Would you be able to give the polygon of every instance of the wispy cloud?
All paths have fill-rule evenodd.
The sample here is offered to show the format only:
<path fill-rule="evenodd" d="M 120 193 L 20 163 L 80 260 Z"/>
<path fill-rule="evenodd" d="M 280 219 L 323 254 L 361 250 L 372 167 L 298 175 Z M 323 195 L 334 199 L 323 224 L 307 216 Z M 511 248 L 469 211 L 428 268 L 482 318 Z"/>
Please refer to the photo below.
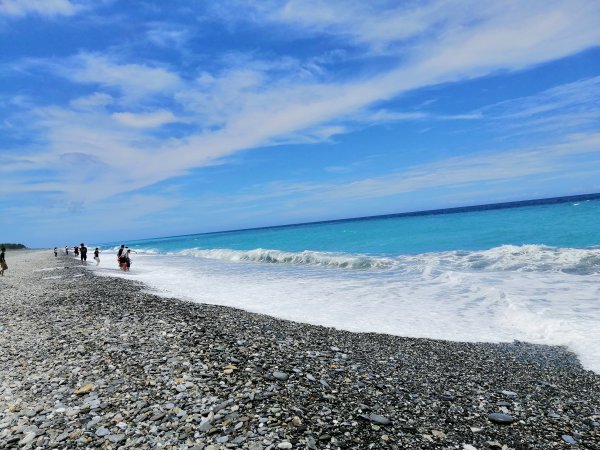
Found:
<path fill-rule="evenodd" d="M 533 95 L 517 98 L 487 106 L 475 112 L 483 117 L 489 126 L 503 130 L 503 140 L 518 135 L 533 136 L 543 134 L 547 137 L 552 136 L 559 136 L 576 131 L 595 130 L 600 122 L 600 77 L 591 77 L 553 87 Z"/>
<path fill-rule="evenodd" d="M 149 95 L 163 95 L 172 92 L 182 85 L 178 75 L 170 70 L 157 64 L 153 65 L 133 63 L 121 63 L 106 55 L 87 53 L 82 53 L 52 66 L 54 71 L 77 83 L 95 85 L 106 88 L 114 88 L 125 98 L 131 101 L 138 101 Z"/>
<path fill-rule="evenodd" d="M 113 117 L 120 123 L 127 126 L 138 128 L 153 128 L 178 121 L 172 112 L 165 110 L 159 110 L 147 113 L 139 113 L 137 114 L 126 112 L 113 113 Z"/>
<path fill-rule="evenodd" d="M 302 204 L 321 203 L 327 205 L 349 202 L 360 202 L 371 199 L 384 199 L 418 191 L 486 183 L 511 183 L 515 180 L 527 178 L 545 177 L 551 179 L 558 177 L 564 177 L 565 173 L 578 173 L 585 168 L 590 168 L 589 176 L 600 176 L 600 155 L 597 150 L 600 146 L 600 133 L 571 135 L 562 142 L 551 145 L 527 148 L 515 148 L 501 152 L 486 151 L 473 155 L 448 158 L 431 163 L 419 164 L 379 176 L 346 178 L 338 182 L 312 183 L 290 182 L 280 181 L 254 187 L 246 194 L 224 199 L 216 200 L 214 206 L 219 204 L 246 203 L 250 204 L 270 198 L 280 198 L 284 203 L 299 193 L 303 193 Z"/>
<path fill-rule="evenodd" d="M 88 7 L 90 1 L 56 0 L 2 0 L 0 3 L 0 15 L 15 17 L 22 17 L 31 14 L 48 17 L 65 16 L 71 16 L 76 14 Z"/>
<path fill-rule="evenodd" d="M 483 108 L 482 113 L 499 119 L 518 120 L 541 116 L 548 113 L 565 112 L 582 112 L 597 111 L 600 103 L 600 77 L 591 77 L 560 85 L 546 90 L 535 95 L 508 100 Z"/>

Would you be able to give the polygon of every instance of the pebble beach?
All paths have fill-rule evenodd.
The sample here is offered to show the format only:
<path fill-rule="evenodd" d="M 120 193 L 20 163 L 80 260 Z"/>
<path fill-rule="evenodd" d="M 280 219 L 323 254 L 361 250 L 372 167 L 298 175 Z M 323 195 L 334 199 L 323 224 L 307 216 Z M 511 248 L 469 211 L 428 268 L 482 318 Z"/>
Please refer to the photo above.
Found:
<path fill-rule="evenodd" d="M 409 338 L 372 333 L 357 333 L 287 321 L 227 307 L 193 303 L 156 295 L 132 280 L 96 276 L 70 257 L 46 251 L 19 250 L 6 253 L 9 268 L 0 280 L 0 449 L 78 448 L 215 450 L 226 449 L 270 450 L 281 449 L 561 449 L 565 448 L 600 449 L 600 375 L 582 368 L 576 356 L 566 349 L 518 342 L 496 344 L 455 342 Z"/>

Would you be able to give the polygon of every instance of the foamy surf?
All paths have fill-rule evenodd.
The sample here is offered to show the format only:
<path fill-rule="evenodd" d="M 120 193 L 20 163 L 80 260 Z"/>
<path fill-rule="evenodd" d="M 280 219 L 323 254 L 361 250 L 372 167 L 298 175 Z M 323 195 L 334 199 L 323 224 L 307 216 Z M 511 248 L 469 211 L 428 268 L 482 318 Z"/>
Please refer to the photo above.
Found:
<path fill-rule="evenodd" d="M 296 252 L 288 252 L 272 249 L 235 250 L 231 249 L 206 249 L 192 248 L 174 252 L 161 252 L 155 249 L 138 249 L 139 254 L 190 257 L 241 263 L 289 264 L 294 265 L 309 265 L 334 268 L 364 270 L 372 269 L 395 270 L 428 274 L 451 271 L 504 271 L 535 272 L 560 272 L 576 274 L 589 274 L 600 273 L 600 248 L 581 249 L 573 248 L 560 248 L 538 245 L 527 245 L 521 246 L 505 245 L 500 247 L 479 251 L 454 251 L 390 257 L 379 257 L 371 255 L 308 251 Z"/>
<path fill-rule="evenodd" d="M 456 251 L 387 257 L 319 252 L 287 252 L 259 249 L 248 251 L 225 249 L 189 249 L 163 254 L 151 250 L 147 253 L 141 250 L 135 255 L 131 273 L 119 272 L 113 255 L 105 255 L 99 274 L 131 277 L 143 282 L 159 294 L 200 302 L 230 306 L 287 319 L 361 332 L 379 332 L 411 337 L 424 337 L 450 340 L 495 342 L 520 340 L 543 344 L 566 346 L 578 354 L 585 367 L 600 372 L 600 287 L 597 281 L 600 265 L 600 249 L 556 248 L 536 245 L 514 246 L 509 245 L 480 251 Z"/>

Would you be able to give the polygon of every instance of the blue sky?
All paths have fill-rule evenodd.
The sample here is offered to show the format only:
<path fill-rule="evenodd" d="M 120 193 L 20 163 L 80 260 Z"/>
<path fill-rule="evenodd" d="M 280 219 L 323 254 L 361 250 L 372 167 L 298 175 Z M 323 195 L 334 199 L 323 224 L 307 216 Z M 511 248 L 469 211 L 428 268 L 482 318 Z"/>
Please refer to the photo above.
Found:
<path fill-rule="evenodd" d="M 596 0 L 483 2 L 472 0 L 415 1 L 292 0 L 284 1 L 250 1 L 0 0 L 0 241 L 49 246 L 184 234 L 596 192 L 600 190 L 600 3 Z"/>

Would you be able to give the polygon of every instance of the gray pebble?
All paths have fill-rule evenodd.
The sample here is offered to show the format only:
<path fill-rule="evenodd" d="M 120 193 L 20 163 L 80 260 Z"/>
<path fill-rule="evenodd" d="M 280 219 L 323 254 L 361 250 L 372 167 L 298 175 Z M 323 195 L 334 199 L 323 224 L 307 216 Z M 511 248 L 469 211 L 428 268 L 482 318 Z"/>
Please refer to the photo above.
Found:
<path fill-rule="evenodd" d="M 381 425 L 389 425 L 393 422 L 387 418 L 383 416 L 375 414 L 370 414 L 368 417 L 371 422 Z"/>
<path fill-rule="evenodd" d="M 493 422 L 495 423 L 502 424 L 510 424 L 514 422 L 514 418 L 510 415 L 502 413 L 492 413 L 488 415 L 488 419 Z"/>
<path fill-rule="evenodd" d="M 111 431 L 104 427 L 102 427 L 98 429 L 95 434 L 99 437 L 103 437 L 109 435 Z"/>

